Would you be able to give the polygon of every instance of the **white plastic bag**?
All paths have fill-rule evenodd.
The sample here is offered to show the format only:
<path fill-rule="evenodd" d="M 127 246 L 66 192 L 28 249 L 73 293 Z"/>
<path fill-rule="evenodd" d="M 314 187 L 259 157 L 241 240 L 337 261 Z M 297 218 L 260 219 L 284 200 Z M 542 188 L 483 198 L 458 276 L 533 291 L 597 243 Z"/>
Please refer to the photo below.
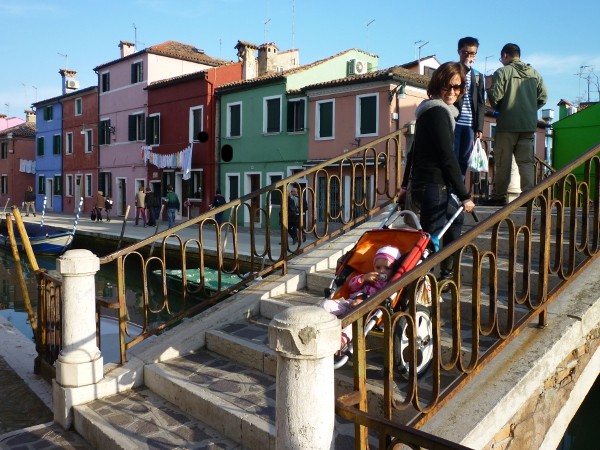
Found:
<path fill-rule="evenodd" d="M 488 160 L 487 155 L 483 147 L 479 138 L 477 138 L 474 144 L 468 163 L 468 168 L 475 172 L 488 172 Z"/>

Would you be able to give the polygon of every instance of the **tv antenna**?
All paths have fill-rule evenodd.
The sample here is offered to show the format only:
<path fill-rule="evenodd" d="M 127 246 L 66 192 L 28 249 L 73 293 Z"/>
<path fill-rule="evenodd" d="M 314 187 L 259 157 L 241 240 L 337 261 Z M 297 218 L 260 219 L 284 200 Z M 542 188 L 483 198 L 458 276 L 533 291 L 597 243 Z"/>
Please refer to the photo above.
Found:
<path fill-rule="evenodd" d="M 63 54 L 59 52 L 57 52 L 57 54 L 64 57 L 65 59 L 65 65 L 64 69 L 67 70 L 68 68 L 68 56 L 67 54 Z"/>
<path fill-rule="evenodd" d="M 366 47 L 368 51 L 369 45 L 369 27 L 375 20 L 376 19 L 372 19 L 371 21 L 366 24 L 367 34 L 367 40 Z"/>
<path fill-rule="evenodd" d="M 7 112 L 7 117 L 10 117 L 10 103 L 5 103 L 4 105 L 6 106 Z"/>
<path fill-rule="evenodd" d="M 584 78 L 587 80 L 588 103 L 589 101 L 589 93 L 590 75 L 592 71 L 593 73 L 593 65 L 581 65 L 579 68 L 579 72 L 574 75 L 578 75 L 579 79 L 579 98 L 581 98 L 581 79 Z M 583 76 L 584 72 L 584 69 L 591 69 L 587 71 L 587 76 L 585 77 Z"/>
<path fill-rule="evenodd" d="M 267 43 L 268 41 L 268 25 L 271 20 L 271 17 L 264 22 L 264 43 Z"/>

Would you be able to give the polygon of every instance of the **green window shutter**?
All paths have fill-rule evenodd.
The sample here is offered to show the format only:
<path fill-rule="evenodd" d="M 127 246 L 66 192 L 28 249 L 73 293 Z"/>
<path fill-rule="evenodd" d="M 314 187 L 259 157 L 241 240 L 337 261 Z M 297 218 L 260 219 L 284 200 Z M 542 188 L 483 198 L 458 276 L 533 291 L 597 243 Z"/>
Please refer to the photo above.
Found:
<path fill-rule="evenodd" d="M 236 105 L 232 105 L 230 108 L 230 136 L 241 136 L 241 115 L 240 104 Z"/>
<path fill-rule="evenodd" d="M 319 137 L 333 137 L 333 102 L 326 102 L 320 104 L 319 125 Z"/>
<path fill-rule="evenodd" d="M 54 135 L 53 138 L 53 154 L 56 155 L 60 155 L 61 153 L 61 136 L 59 135 Z"/>
<path fill-rule="evenodd" d="M 267 101 L 267 126 L 266 133 L 275 133 L 280 132 L 280 103 L 279 99 L 271 99 Z"/>
<path fill-rule="evenodd" d="M 361 98 L 360 103 L 360 135 L 368 134 L 372 134 L 376 133 L 376 96 L 370 96 Z"/>
<path fill-rule="evenodd" d="M 43 156 L 44 154 L 44 137 L 39 137 L 37 141 L 37 155 L 39 156 Z"/>

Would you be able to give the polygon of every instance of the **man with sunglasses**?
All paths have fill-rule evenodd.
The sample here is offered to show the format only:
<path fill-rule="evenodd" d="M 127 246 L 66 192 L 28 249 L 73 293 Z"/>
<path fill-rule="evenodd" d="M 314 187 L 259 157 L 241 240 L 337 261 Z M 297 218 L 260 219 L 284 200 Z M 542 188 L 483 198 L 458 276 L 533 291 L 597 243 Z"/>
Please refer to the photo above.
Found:
<path fill-rule="evenodd" d="M 502 48 L 500 62 L 504 65 L 494 73 L 492 83 L 488 93 L 490 104 L 498 113 L 494 150 L 494 189 L 488 204 L 498 206 L 507 204 L 507 192 L 510 182 L 513 154 L 519 170 L 521 193 L 534 186 L 534 135 L 537 128 L 538 118 L 537 110 L 544 106 L 547 100 L 547 90 L 541 75 L 531 66 L 520 60 L 520 49 L 518 45 L 509 43 Z"/>
<path fill-rule="evenodd" d="M 485 105 L 484 100 L 484 82 L 482 74 L 471 67 L 476 57 L 479 45 L 478 39 L 471 37 L 464 37 L 458 40 L 458 50 L 459 60 L 465 70 L 466 76 L 465 95 L 459 98 L 455 105 L 459 111 L 459 116 L 456 124 L 455 131 L 454 150 L 464 179 L 467 171 L 469 158 L 472 151 L 475 138 L 481 138 L 483 134 Z"/>

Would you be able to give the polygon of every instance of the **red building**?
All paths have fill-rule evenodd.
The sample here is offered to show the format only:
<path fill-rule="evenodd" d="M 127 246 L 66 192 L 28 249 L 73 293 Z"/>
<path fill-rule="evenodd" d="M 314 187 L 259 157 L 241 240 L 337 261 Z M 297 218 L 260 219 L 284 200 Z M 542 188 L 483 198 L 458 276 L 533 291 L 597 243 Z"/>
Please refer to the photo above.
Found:
<path fill-rule="evenodd" d="M 80 197 L 85 199 L 81 210 L 88 212 L 92 210 L 99 184 L 98 174 L 99 168 L 99 162 L 98 139 L 100 131 L 98 125 L 98 89 L 96 85 L 67 94 L 61 98 L 63 126 L 63 159 L 62 163 L 64 188 L 63 193 L 63 211 L 68 212 L 75 211 L 79 204 Z"/>
<path fill-rule="evenodd" d="M 0 207 L 16 205 L 21 206 L 24 200 L 26 189 L 30 186 L 35 187 L 35 140 L 36 134 L 35 115 L 34 111 L 26 111 L 26 122 L 5 129 L 0 132 Z"/>
<path fill-rule="evenodd" d="M 154 191 L 164 193 L 168 184 L 175 185 L 175 173 L 183 173 L 182 190 L 182 203 L 191 198 L 195 214 L 206 211 L 213 198 L 218 181 L 216 178 L 218 173 L 216 151 L 216 98 L 213 91 L 222 84 L 242 80 L 242 63 L 233 63 L 193 73 L 152 83 L 148 87 L 148 115 L 149 125 L 146 130 L 147 142 L 145 153 L 148 163 L 148 180 Z M 191 163 L 189 167 L 181 163 L 181 157 L 191 150 Z M 187 216 L 187 208 L 183 208 L 182 215 Z"/>

